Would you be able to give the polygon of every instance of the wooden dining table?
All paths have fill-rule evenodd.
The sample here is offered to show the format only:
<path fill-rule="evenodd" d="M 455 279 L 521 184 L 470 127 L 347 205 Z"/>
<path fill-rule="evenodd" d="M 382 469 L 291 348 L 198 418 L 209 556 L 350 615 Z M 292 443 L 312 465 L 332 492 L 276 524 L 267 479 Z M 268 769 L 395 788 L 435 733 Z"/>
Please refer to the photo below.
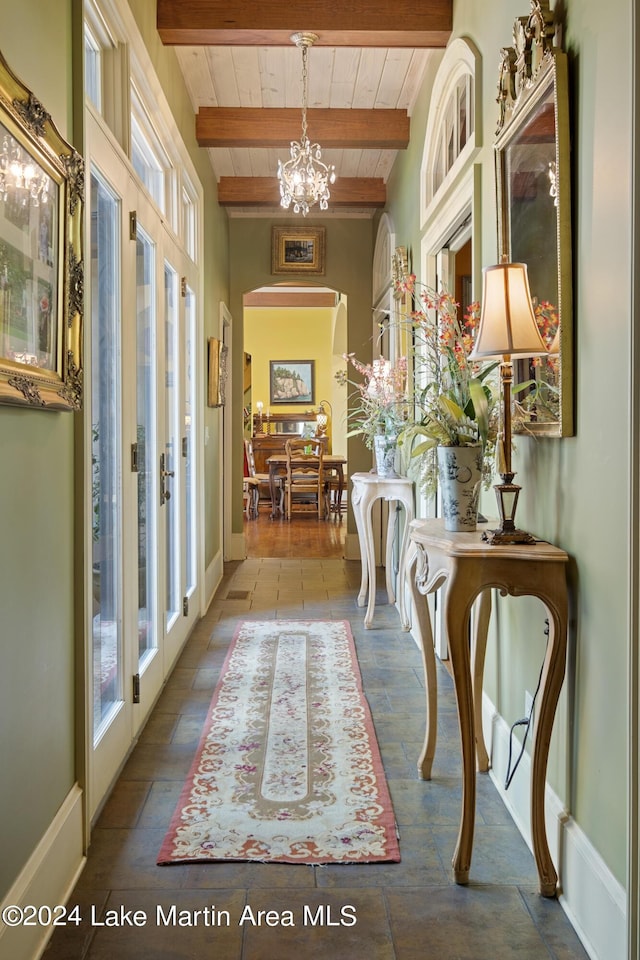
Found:
<path fill-rule="evenodd" d="M 279 492 L 277 480 L 287 475 L 287 457 L 285 453 L 272 455 L 266 460 L 269 476 L 269 483 L 272 506 L 270 517 L 274 519 L 283 515 L 283 510 Z M 323 457 L 323 471 L 327 474 L 335 474 L 338 482 L 338 488 L 335 503 L 337 507 L 329 508 L 339 510 L 344 488 L 344 468 L 347 462 L 345 456 L 326 454 Z M 305 458 L 308 466 L 310 460 Z"/>

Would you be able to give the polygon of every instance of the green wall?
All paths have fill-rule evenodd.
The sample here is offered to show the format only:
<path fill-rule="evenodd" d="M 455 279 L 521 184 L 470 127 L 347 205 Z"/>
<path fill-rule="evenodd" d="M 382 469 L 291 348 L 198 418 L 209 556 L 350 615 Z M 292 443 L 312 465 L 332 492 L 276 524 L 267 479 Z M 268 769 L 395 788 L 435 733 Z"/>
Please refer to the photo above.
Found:
<path fill-rule="evenodd" d="M 231 218 L 230 224 L 231 301 L 234 320 L 233 363 L 233 496 L 233 532 L 242 532 L 242 504 L 243 430 L 242 417 L 243 349 L 242 298 L 244 294 L 258 287 L 275 283 L 288 282 L 299 283 L 299 277 L 273 276 L 271 272 L 271 231 L 274 224 L 281 225 L 286 222 L 300 226 L 300 218 L 290 220 L 262 218 Z M 371 219 L 310 219 L 303 224 L 307 226 L 325 225 L 326 229 L 326 273 L 315 281 L 346 295 L 348 304 L 348 352 L 354 351 L 362 360 L 371 359 L 373 346 L 372 335 L 371 290 L 373 243 L 373 227 Z M 348 443 L 348 471 L 367 470 L 371 467 L 371 456 L 357 437 Z M 350 531 L 355 531 L 351 514 L 348 521 Z"/>
<path fill-rule="evenodd" d="M 562 5 L 566 15 L 565 46 L 570 58 L 575 342 L 576 346 L 576 437 L 559 440 L 518 438 L 515 464 L 522 487 L 518 524 L 566 549 L 570 556 L 572 615 L 568 672 L 552 743 L 548 781 L 620 883 L 626 883 L 627 834 L 628 674 L 629 558 L 629 490 L 631 303 L 632 9 L 630 0 L 612 0 L 607 9 L 606 30 L 602 30 L 602 5 L 593 0 L 568 0 Z M 484 145 L 480 154 L 482 265 L 497 262 L 497 244 L 493 138 L 497 118 L 496 91 L 500 47 L 511 45 L 513 21 L 528 12 L 523 0 L 454 0 L 454 36 L 470 37 L 481 53 Z M 485 674 L 485 688 L 508 724 L 523 715 L 525 690 L 534 691 L 545 647 L 543 606 L 532 599 L 499 598 Z M 389 183 L 389 209 L 398 242 L 418 253 L 421 244 L 417 213 L 421 159 L 431 78 L 429 74 L 412 115 L 411 145 L 395 164 Z M 485 497 L 484 511 L 496 515 L 492 492 Z"/>
<path fill-rule="evenodd" d="M 3 547 L 0 558 L 0 819 L 3 824 L 0 864 L 0 900 L 6 893 L 50 823 L 75 780 L 74 756 L 73 561 L 74 511 L 73 435 L 75 415 L 0 406 L 0 525 Z M 26 0 L 19 4 L 4 4 L 0 50 L 12 70 L 46 107 L 63 136 L 71 140 L 71 0 L 50 0 L 45 20 L 40 0 Z"/>

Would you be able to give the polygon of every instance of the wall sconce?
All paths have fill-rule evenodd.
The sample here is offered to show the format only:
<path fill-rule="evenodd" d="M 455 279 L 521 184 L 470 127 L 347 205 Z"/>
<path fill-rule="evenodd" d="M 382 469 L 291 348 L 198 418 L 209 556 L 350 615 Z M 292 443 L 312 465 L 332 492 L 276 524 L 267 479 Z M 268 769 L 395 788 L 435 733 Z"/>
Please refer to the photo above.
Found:
<path fill-rule="evenodd" d="M 536 540 L 530 534 L 515 527 L 515 515 L 521 487 L 513 483 L 514 474 L 512 467 L 511 385 L 513 381 L 512 356 L 530 357 L 549 354 L 538 328 L 531 301 L 526 263 L 503 263 L 483 268 L 483 290 L 481 314 L 475 345 L 468 359 L 499 359 L 502 393 L 502 441 L 498 448 L 499 471 L 502 482 L 494 486 L 500 517 L 500 528 L 483 534 L 483 539 L 494 544 L 532 543 Z"/>

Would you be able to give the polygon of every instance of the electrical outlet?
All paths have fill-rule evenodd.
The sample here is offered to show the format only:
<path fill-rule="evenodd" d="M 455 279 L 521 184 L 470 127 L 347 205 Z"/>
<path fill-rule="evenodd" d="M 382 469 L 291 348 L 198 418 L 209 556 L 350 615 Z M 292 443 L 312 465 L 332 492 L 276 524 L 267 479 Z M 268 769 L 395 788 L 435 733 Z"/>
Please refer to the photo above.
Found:
<path fill-rule="evenodd" d="M 533 709 L 533 696 L 529 691 L 525 691 L 525 717 L 528 718 L 530 717 Z"/>

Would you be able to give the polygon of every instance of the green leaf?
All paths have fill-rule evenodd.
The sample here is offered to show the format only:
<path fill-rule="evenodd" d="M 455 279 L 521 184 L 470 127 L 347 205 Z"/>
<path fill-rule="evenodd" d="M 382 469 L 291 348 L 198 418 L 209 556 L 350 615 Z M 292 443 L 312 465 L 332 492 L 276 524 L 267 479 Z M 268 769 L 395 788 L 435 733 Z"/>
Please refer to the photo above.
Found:
<path fill-rule="evenodd" d="M 472 378 L 469 384 L 469 389 L 470 395 L 473 405 L 475 421 L 477 421 L 479 434 L 483 444 L 486 444 L 489 430 L 489 405 L 487 396 L 483 387 L 479 380 Z"/>
<path fill-rule="evenodd" d="M 453 418 L 454 421 L 462 421 L 465 419 L 466 415 L 461 407 L 447 396 L 443 395 L 439 397 L 439 404 L 446 414 Z"/>

